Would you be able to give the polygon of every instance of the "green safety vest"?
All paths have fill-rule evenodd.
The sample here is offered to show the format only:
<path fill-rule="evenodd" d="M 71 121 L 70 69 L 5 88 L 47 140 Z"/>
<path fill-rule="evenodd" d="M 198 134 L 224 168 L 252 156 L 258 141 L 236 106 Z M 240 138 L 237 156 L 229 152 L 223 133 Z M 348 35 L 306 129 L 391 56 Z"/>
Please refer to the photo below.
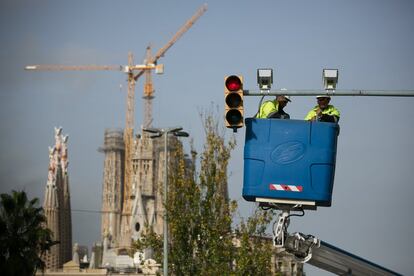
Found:
<path fill-rule="evenodd" d="M 257 118 L 267 118 L 270 113 L 277 112 L 279 103 L 276 101 L 267 101 L 262 104 L 256 117 Z"/>
<path fill-rule="evenodd" d="M 335 116 L 339 119 L 340 117 L 340 113 L 338 109 L 337 109 L 332 105 L 328 105 L 328 107 L 322 111 L 322 114 L 333 116 Z M 311 109 L 305 118 L 305 120 L 312 120 L 313 117 L 317 116 L 317 111 L 319 107 L 317 106 L 315 106 L 312 110 Z"/>

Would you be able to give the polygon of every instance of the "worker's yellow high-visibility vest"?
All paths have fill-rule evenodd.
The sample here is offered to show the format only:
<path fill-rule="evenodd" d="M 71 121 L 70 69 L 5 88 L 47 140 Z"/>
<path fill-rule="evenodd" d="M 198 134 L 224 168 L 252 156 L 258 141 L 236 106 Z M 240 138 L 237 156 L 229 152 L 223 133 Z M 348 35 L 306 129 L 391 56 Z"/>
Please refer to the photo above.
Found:
<path fill-rule="evenodd" d="M 261 106 L 257 115 L 257 118 L 267 118 L 269 114 L 274 113 L 272 112 L 277 112 L 278 110 L 279 103 L 276 101 L 265 101 Z"/>
<path fill-rule="evenodd" d="M 322 111 L 322 114 L 333 116 L 336 116 L 339 120 L 340 116 L 340 113 L 338 109 L 337 109 L 332 105 L 328 105 L 328 107 Z M 317 111 L 319 107 L 317 106 L 316 106 L 311 110 L 309 112 L 305 118 L 305 120 L 311 120 L 315 117 L 317 116 Z"/>

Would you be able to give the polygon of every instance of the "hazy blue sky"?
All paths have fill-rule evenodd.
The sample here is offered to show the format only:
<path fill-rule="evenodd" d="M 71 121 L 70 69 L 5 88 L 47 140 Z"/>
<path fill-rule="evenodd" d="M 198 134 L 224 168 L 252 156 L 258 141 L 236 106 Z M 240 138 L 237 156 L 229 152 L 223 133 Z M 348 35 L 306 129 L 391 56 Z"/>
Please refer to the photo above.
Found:
<path fill-rule="evenodd" d="M 148 43 L 156 50 L 163 46 L 205 1 L 57 1 L 1 0 L 0 5 L 0 67 L 0 193 L 23 188 L 31 195 L 43 199 L 48 167 L 48 147 L 54 143 L 54 126 L 62 126 L 64 134 L 69 134 L 69 174 L 73 209 L 100 210 L 104 155 L 96 150 L 103 144 L 104 128 L 125 126 L 126 76 L 120 72 L 29 72 L 22 70 L 26 64 L 109 65 L 127 65 L 128 50 L 134 52 L 136 64 L 142 63 Z M 155 126 L 162 127 L 180 125 L 192 135 L 198 151 L 202 152 L 203 132 L 198 112 L 216 105 L 221 115 L 223 108 L 223 79 L 226 74 L 242 74 L 245 79 L 245 88 L 256 89 L 256 68 L 267 67 L 274 68 L 274 87 L 292 89 L 321 89 L 321 73 L 323 68 L 339 68 L 339 89 L 414 89 L 414 1 L 389 1 L 324 0 L 306 1 L 220 1 L 207 1 L 208 10 L 198 21 L 167 53 L 159 62 L 165 64 L 165 74 L 153 77 L 156 92 L 153 108 Z M 294 218 L 289 230 L 312 234 L 336 246 L 406 275 L 413 274 L 414 223 L 412 217 L 414 189 L 414 157 L 413 98 L 338 97 L 331 100 L 342 112 L 335 183 L 332 207 L 310 212 L 303 218 Z M 230 164 L 230 196 L 239 201 L 241 216 L 249 216 L 254 204 L 246 202 L 241 198 L 243 163 L 244 128 L 236 135 L 238 144 Z M 100 214 L 73 212 L 74 241 L 89 245 L 100 238 Z M 315 103 L 314 97 L 294 97 L 285 110 L 294 118 L 302 118 Z M 136 92 L 136 129 L 140 128 L 143 118 L 142 83 L 140 78 Z M 245 104 L 247 116 L 254 115 L 259 98 L 248 97 Z M 309 275 L 321 275 L 318 271 L 306 266 Z"/>

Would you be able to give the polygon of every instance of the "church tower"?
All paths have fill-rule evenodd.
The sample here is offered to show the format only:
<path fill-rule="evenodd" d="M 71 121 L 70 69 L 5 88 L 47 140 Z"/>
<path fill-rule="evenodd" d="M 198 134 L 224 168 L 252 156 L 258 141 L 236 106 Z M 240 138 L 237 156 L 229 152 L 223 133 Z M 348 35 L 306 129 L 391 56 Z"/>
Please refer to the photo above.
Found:
<path fill-rule="evenodd" d="M 72 243 L 72 234 L 71 211 L 68 173 L 67 169 L 68 165 L 68 160 L 67 145 L 68 137 L 61 134 L 63 128 L 55 128 L 55 145 L 49 148 L 49 160 L 48 175 L 43 207 L 47 221 L 46 225 L 53 233 L 53 239 L 60 242 L 59 244 L 52 246 L 51 250 L 47 252 L 45 258 L 46 268 L 50 270 L 55 270 L 62 268 L 63 264 L 71 259 Z"/>
<path fill-rule="evenodd" d="M 101 233 L 102 240 L 107 238 L 111 247 L 117 247 L 120 234 L 121 216 L 123 198 L 122 197 L 123 193 L 124 173 L 124 156 L 125 152 L 124 148 L 123 133 L 122 129 L 105 129 L 104 146 L 99 149 L 99 151 L 105 153 L 103 183 L 102 192 L 102 210 Z"/>

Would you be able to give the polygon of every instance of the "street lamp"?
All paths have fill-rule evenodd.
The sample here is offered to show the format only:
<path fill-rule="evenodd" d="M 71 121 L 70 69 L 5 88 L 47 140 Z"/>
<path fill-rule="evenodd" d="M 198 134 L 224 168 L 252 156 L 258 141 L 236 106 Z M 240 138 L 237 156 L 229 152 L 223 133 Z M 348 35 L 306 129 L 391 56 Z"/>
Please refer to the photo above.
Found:
<path fill-rule="evenodd" d="M 164 167 L 165 165 L 164 184 L 164 206 L 165 210 L 164 211 L 164 219 L 163 230 L 164 234 L 163 249 L 164 254 L 163 265 L 163 275 L 166 276 L 168 275 L 168 230 L 167 211 L 166 209 L 167 203 L 168 184 L 167 186 L 168 177 L 168 134 L 172 134 L 178 137 L 188 137 L 189 135 L 186 131 L 182 131 L 183 127 L 173 127 L 169 128 L 143 128 L 144 132 L 152 133 L 149 138 L 155 138 L 159 137 L 164 136 L 164 146 L 165 160 Z"/>

